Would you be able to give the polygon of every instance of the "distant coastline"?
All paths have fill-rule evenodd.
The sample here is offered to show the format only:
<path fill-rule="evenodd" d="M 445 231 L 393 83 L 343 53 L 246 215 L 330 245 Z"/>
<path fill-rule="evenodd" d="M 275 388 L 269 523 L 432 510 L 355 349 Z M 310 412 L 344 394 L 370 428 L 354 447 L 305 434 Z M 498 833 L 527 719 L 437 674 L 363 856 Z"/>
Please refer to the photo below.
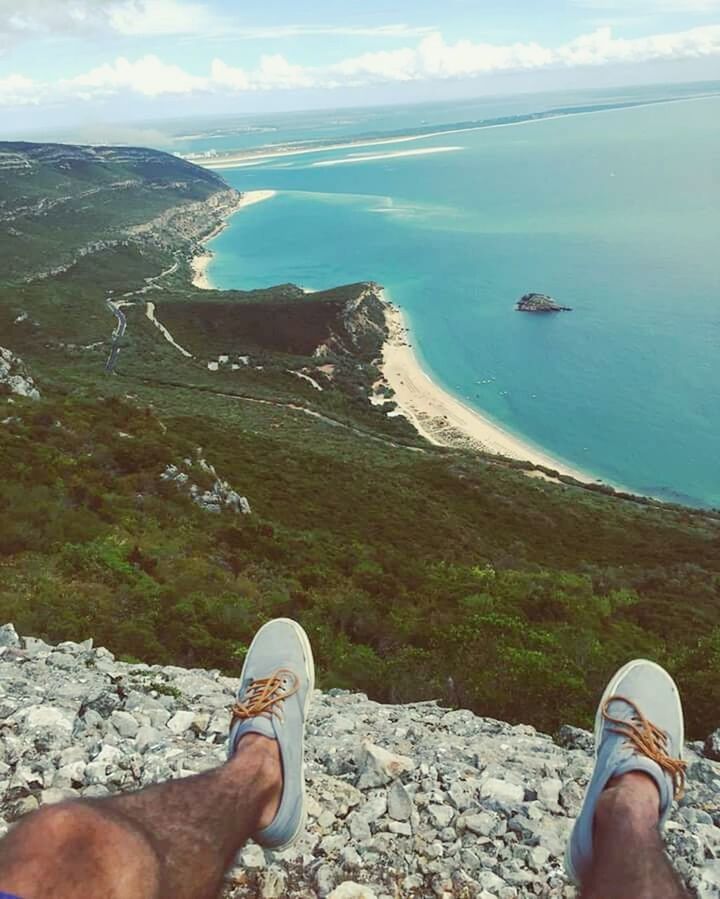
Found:
<path fill-rule="evenodd" d="M 422 436 L 436 445 L 451 446 L 496 454 L 547 468 L 586 484 L 599 483 L 592 475 L 554 458 L 540 449 L 512 434 L 461 401 L 436 383 L 423 367 L 408 340 L 408 329 L 400 309 L 383 296 L 389 336 L 384 346 L 382 369 L 385 380 L 394 392 L 393 400 Z M 531 471 L 528 476 L 555 480 L 538 471 Z"/>
<path fill-rule="evenodd" d="M 260 165 L 275 158 L 341 150 L 353 150 L 358 148 L 410 142 L 480 130 L 519 126 L 574 116 L 616 112 L 662 104 L 683 103 L 718 98 L 718 91 L 712 91 L 684 97 L 667 97 L 655 99 L 552 109 L 537 112 L 477 121 L 459 123 L 452 125 L 415 130 L 405 133 L 398 133 L 334 141 L 329 143 L 315 142 L 268 145 L 253 149 L 239 150 L 216 153 L 197 153 L 179 154 L 183 158 L 207 169 L 227 169 Z"/>
<path fill-rule="evenodd" d="M 275 196 L 277 192 L 273 190 L 256 190 L 242 193 L 236 205 L 231 209 L 222 223 L 208 235 L 203 240 L 204 251 L 191 259 L 192 283 L 196 288 L 207 290 L 215 289 L 208 275 L 208 268 L 214 256 L 213 252 L 208 246 L 209 242 L 218 236 L 227 226 L 231 217 L 245 207 L 267 200 Z"/>

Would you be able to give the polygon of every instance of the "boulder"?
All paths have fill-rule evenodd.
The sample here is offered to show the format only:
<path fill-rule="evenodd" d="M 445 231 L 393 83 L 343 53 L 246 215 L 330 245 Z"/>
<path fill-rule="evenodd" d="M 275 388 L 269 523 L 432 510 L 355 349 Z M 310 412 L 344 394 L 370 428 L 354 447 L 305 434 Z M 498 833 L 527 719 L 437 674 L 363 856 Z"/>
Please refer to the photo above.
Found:
<path fill-rule="evenodd" d="M 19 648 L 21 643 L 13 624 L 9 623 L 4 625 L 0 626 L 0 647 L 6 647 Z"/>
<path fill-rule="evenodd" d="M 360 790 L 369 789 L 386 785 L 403 774 L 413 770 L 415 763 L 408 757 L 394 753 L 374 744 L 370 740 L 365 740 L 361 747 L 358 765 L 360 773 L 357 785 Z"/>

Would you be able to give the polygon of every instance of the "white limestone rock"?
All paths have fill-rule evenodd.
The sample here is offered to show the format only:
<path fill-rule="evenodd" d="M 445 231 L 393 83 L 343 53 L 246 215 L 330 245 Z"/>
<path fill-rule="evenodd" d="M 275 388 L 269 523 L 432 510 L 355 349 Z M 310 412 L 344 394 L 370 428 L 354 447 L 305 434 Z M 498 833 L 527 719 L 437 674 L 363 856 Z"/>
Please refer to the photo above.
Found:
<path fill-rule="evenodd" d="M 12 623 L 9 623 L 4 625 L 0 626 L 0 647 L 9 647 L 16 648 L 20 647 L 20 640 Z"/>
<path fill-rule="evenodd" d="M 570 746 L 562 746 L 534 729 L 481 718 L 463 710 L 450 712 L 428 703 L 405 706 L 380 705 L 361 694 L 314 692 L 305 747 L 309 821 L 297 845 L 278 853 L 248 843 L 228 877 L 225 899 L 279 899 L 284 896 L 369 897 L 481 897 L 570 899 L 575 893 L 563 874 L 562 855 L 592 767 L 592 751 L 585 748 L 585 732 L 565 733 Z M 229 712 L 238 681 L 212 672 L 116 662 L 109 651 L 73 641 L 52 648 L 3 626 L 0 638 L 6 645 L 0 659 L 0 836 L 12 822 L 42 805 L 73 798 L 101 797 L 213 768 L 224 763 Z M 667 850 L 691 889 L 700 897 L 716 896 L 720 874 L 720 764 L 700 754 L 701 744 L 686 748 L 689 764 L 686 797 L 670 819 L 666 834 Z"/>
<path fill-rule="evenodd" d="M 172 482 L 187 492 L 197 505 L 209 512 L 220 512 L 224 509 L 228 509 L 238 514 L 249 515 L 252 511 L 249 501 L 232 488 L 228 482 L 219 478 L 215 469 L 201 455 L 202 451 L 198 448 L 195 459 L 185 458 L 181 465 L 168 464 L 160 476 L 161 480 Z M 210 488 L 203 488 L 193 481 L 193 477 L 200 477 L 201 475 L 209 476 L 214 480 Z"/>
<path fill-rule="evenodd" d="M 358 766 L 361 771 L 357 786 L 362 790 L 386 785 L 403 774 L 413 770 L 415 766 L 414 761 L 409 757 L 394 753 L 374 744 L 369 740 L 365 740 L 361 746 Z"/>
<path fill-rule="evenodd" d="M 0 394 L 5 393 L 12 394 L 35 400 L 40 400 L 40 394 L 22 359 L 6 348 L 0 346 Z"/>
<path fill-rule="evenodd" d="M 376 895 L 371 889 L 364 885 L 351 881 L 345 881 L 340 884 L 329 894 L 328 899 L 377 899 Z"/>
<path fill-rule="evenodd" d="M 168 721 L 167 726 L 168 729 L 178 736 L 188 731 L 193 723 L 195 715 L 192 711 L 179 711 Z"/>

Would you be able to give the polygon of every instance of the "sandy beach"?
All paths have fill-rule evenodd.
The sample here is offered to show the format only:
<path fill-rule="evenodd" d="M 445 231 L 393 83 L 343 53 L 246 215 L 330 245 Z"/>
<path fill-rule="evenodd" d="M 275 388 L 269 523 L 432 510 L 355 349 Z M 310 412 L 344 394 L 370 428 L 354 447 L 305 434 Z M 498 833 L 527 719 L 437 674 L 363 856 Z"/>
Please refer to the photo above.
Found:
<path fill-rule="evenodd" d="M 204 244 L 206 245 L 223 231 L 227 225 L 230 217 L 244 208 L 271 198 L 276 195 L 276 190 L 257 190 L 244 192 L 238 202 L 221 225 L 205 238 Z M 207 248 L 204 252 L 194 257 L 191 262 L 191 266 L 193 275 L 192 282 L 195 287 L 208 290 L 215 289 L 207 274 L 207 269 L 213 257 L 213 251 Z"/>
<path fill-rule="evenodd" d="M 401 312 L 397 307 L 386 303 L 386 319 L 390 336 L 384 347 L 382 370 L 387 383 L 395 392 L 394 399 L 403 413 L 426 439 L 437 445 L 462 447 L 497 454 L 543 466 L 588 483 L 594 480 L 591 476 L 556 459 L 510 433 L 459 400 L 435 383 L 424 370 L 409 342 L 409 334 Z"/>

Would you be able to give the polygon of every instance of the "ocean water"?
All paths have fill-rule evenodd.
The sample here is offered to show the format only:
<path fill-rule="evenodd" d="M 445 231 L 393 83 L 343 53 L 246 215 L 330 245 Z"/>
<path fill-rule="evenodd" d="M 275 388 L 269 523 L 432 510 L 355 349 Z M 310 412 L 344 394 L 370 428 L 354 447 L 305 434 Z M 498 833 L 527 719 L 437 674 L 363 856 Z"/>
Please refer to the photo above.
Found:
<path fill-rule="evenodd" d="M 639 492 L 696 505 L 720 506 L 720 97 L 544 119 L 517 125 L 441 134 L 409 142 L 279 157 L 222 173 L 239 190 L 275 188 L 277 197 L 241 211 L 211 246 L 216 254 L 208 275 L 219 288 L 251 288 L 289 281 L 316 289 L 359 280 L 379 280 L 408 317 L 415 346 L 429 372 L 442 385 L 514 433 L 595 477 Z M 574 311 L 550 317 L 515 313 L 515 301 L 528 290 L 549 293 Z M 405 127 L 432 124 L 432 111 L 415 109 L 394 118 Z M 471 118 L 455 108 L 437 117 L 439 125 Z M 507 114 L 520 114 L 520 106 L 507 101 Z M 502 101 L 494 101 L 493 114 L 502 115 Z"/>

